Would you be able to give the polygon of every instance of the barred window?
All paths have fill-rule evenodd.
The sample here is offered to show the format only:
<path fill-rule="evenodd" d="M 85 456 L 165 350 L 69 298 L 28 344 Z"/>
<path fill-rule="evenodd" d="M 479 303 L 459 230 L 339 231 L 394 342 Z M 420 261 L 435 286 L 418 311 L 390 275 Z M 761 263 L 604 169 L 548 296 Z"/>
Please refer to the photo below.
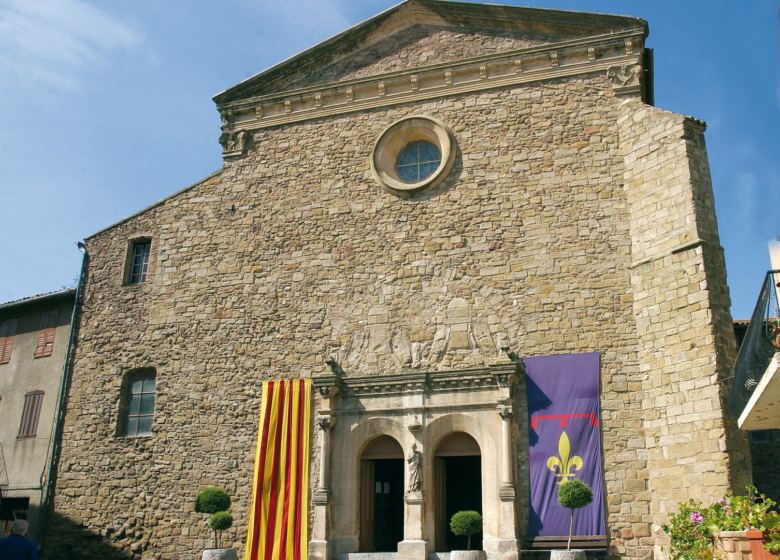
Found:
<path fill-rule="evenodd" d="M 156 372 L 152 370 L 147 370 L 130 375 L 129 380 L 125 408 L 124 435 L 129 437 L 147 435 L 152 434 L 152 425 L 153 421 L 156 395 Z"/>
<path fill-rule="evenodd" d="M 37 428 L 44 395 L 44 391 L 33 391 L 25 394 L 25 399 L 21 422 L 18 435 L 18 439 L 31 438 L 35 438 L 37 434 Z"/>

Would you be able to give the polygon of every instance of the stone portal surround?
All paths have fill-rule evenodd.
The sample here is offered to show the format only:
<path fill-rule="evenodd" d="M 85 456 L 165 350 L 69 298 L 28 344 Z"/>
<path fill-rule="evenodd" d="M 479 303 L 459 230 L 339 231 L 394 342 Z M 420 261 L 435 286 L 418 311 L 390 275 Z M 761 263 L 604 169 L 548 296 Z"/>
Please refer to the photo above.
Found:
<path fill-rule="evenodd" d="M 321 433 L 319 477 L 312 501 L 314 519 L 309 557 L 321 560 L 329 560 L 342 553 L 359 552 L 360 484 L 353 463 L 359 465 L 362 451 L 371 440 L 383 435 L 393 437 L 410 457 L 416 450 L 422 457 L 421 488 L 413 488 L 408 468 L 405 475 L 404 540 L 399 543 L 398 558 L 425 560 L 435 549 L 435 500 L 432 462 L 438 443 L 449 434 L 462 431 L 472 436 L 480 446 L 482 457 L 483 512 L 485 517 L 484 547 L 491 559 L 514 560 L 518 557 L 516 493 L 512 417 L 514 410 L 513 387 L 522 371 L 522 361 L 516 363 L 505 355 L 486 368 L 444 372 L 418 372 L 395 376 L 348 377 L 329 375 L 314 377 L 314 383 L 320 398 L 316 423 Z M 338 364 L 330 360 L 333 371 L 343 373 Z M 340 472 L 339 477 L 332 478 L 330 472 Z M 339 468 L 331 470 L 331 463 Z"/>

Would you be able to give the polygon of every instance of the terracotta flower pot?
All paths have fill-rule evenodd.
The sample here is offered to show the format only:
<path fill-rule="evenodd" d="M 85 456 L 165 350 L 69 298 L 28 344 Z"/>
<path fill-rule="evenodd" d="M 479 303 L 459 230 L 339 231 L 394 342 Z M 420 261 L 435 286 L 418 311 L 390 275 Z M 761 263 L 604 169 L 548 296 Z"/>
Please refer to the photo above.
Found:
<path fill-rule="evenodd" d="M 750 544 L 752 556 L 752 560 L 777 560 L 778 556 L 765 550 L 764 548 L 764 544 L 770 541 L 769 534 L 758 530 L 748 530 L 746 533 L 747 538 L 750 540 Z"/>
<path fill-rule="evenodd" d="M 715 535 L 715 544 L 716 550 L 720 552 L 722 560 L 753 560 L 750 541 L 747 537 L 747 531 L 723 531 Z"/>

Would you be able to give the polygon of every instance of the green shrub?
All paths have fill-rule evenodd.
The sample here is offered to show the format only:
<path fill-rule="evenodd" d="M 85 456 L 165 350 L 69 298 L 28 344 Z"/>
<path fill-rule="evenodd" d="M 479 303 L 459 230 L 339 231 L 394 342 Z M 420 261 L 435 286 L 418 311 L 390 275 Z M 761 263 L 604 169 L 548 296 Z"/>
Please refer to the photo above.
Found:
<path fill-rule="evenodd" d="M 231 503 L 230 497 L 224 489 L 217 487 L 211 487 L 203 489 L 196 498 L 195 509 L 196 513 L 202 513 L 211 514 L 208 524 L 211 529 L 214 530 L 215 548 L 220 548 L 222 531 L 229 529 L 233 523 L 233 517 L 231 513 L 227 511 L 230 507 Z"/>
<path fill-rule="evenodd" d="M 209 526 L 215 533 L 215 548 L 222 548 L 222 532 L 232 527 L 233 521 L 233 514 L 227 511 L 219 511 L 210 516 L 209 522 Z"/>
<path fill-rule="evenodd" d="M 209 526 L 212 530 L 219 531 L 223 531 L 228 529 L 232 527 L 233 521 L 233 517 L 232 513 L 225 511 L 220 511 L 212 515 L 209 520 Z"/>
<path fill-rule="evenodd" d="M 470 542 L 471 536 L 481 531 L 483 526 L 482 516 L 478 512 L 467 510 L 458 512 L 453 515 L 450 524 L 451 531 L 456 535 L 461 536 L 467 536 L 468 540 L 466 549 L 470 550 Z"/>
<path fill-rule="evenodd" d="M 572 479 L 558 485 L 558 502 L 565 507 L 571 510 L 570 532 L 566 550 L 570 550 L 573 528 L 574 510 L 587 506 L 593 501 L 593 493 L 590 487 L 585 483 L 578 479 Z"/>
<path fill-rule="evenodd" d="M 222 511 L 226 511 L 230 508 L 231 500 L 228 494 L 224 489 L 217 487 L 209 487 L 201 491 L 196 500 L 195 505 L 195 512 L 202 513 L 213 514 Z"/>
<path fill-rule="evenodd" d="M 565 507 L 572 510 L 581 508 L 590 504 L 593 500 L 593 493 L 590 487 L 579 479 L 573 479 L 558 485 L 558 502 Z"/>

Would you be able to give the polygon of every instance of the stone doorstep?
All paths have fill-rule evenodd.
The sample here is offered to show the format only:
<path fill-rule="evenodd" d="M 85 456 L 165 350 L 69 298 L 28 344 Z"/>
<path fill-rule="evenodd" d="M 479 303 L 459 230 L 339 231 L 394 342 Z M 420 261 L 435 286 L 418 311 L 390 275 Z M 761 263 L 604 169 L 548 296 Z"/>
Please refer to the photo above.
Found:
<path fill-rule="evenodd" d="M 397 553 L 341 553 L 336 556 L 336 560 L 399 560 Z M 450 552 L 432 552 L 428 554 L 428 560 L 450 560 Z"/>
<path fill-rule="evenodd" d="M 336 560 L 398 560 L 398 554 L 391 552 L 380 552 L 376 553 L 372 552 L 370 553 L 341 553 L 336 556 Z"/>

